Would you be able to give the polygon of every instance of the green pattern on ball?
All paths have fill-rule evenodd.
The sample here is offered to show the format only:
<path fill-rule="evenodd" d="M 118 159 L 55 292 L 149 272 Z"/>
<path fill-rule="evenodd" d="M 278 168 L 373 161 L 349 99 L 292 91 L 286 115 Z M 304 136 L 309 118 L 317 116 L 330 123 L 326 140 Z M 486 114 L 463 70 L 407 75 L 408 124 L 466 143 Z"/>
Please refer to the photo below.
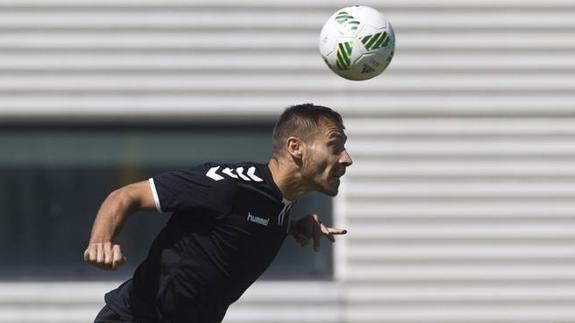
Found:
<path fill-rule="evenodd" d="M 390 40 L 387 33 L 385 32 L 382 32 L 374 34 L 365 36 L 359 40 L 364 44 L 365 48 L 369 51 L 385 47 L 389 44 Z"/>
<path fill-rule="evenodd" d="M 336 65 L 339 70 L 349 70 L 351 67 L 351 54 L 353 47 L 353 41 L 349 41 L 347 42 L 339 43 L 338 46 L 337 56 L 337 60 Z"/>
<path fill-rule="evenodd" d="M 335 19 L 337 23 L 344 25 L 344 27 L 355 33 L 357 30 L 360 23 L 358 20 L 357 20 L 350 14 L 345 11 L 341 11 L 336 15 Z"/>

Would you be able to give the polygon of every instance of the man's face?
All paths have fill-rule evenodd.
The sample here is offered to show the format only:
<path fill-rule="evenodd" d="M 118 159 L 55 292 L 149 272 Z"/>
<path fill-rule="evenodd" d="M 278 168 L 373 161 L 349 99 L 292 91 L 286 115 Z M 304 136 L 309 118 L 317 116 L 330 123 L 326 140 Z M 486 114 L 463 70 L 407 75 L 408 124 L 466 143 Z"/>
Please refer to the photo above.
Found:
<path fill-rule="evenodd" d="M 347 167 L 352 164 L 352 160 L 345 147 L 347 138 L 342 128 L 335 123 L 323 119 L 320 123 L 318 131 L 310 142 L 306 143 L 306 152 L 302 161 L 302 173 L 304 177 L 313 190 L 321 192 L 333 197 L 338 193 L 338 189 L 340 182 L 340 177 L 344 175 Z"/>

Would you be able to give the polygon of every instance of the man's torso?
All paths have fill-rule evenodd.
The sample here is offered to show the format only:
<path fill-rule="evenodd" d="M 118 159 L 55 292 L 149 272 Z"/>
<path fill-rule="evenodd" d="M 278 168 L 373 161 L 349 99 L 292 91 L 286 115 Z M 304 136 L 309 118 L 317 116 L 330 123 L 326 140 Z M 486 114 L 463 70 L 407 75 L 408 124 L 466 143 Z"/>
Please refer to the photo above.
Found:
<path fill-rule="evenodd" d="M 164 174 L 154 178 L 155 189 L 162 211 L 173 211 L 171 219 L 155 240 L 146 259 L 137 269 L 132 280 L 106 295 L 107 302 L 113 310 L 122 311 L 124 315 L 148 317 L 152 320 L 159 317 L 172 322 L 183 321 L 220 322 L 229 304 L 235 301 L 265 270 L 273 260 L 287 234 L 290 204 L 282 199 L 281 193 L 275 185 L 266 165 L 244 163 L 231 165 L 206 164 L 187 172 Z"/>

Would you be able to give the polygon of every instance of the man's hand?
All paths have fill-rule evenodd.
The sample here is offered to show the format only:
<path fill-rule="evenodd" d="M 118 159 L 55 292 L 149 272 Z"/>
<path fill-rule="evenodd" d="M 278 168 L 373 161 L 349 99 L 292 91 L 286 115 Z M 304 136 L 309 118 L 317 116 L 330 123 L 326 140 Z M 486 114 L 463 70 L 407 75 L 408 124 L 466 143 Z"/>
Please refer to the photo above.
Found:
<path fill-rule="evenodd" d="M 110 241 L 105 243 L 90 243 L 88 247 L 84 253 L 84 258 L 85 262 L 98 268 L 105 270 L 115 270 L 124 263 L 126 259 L 123 255 L 121 250 L 120 245 L 116 244 L 113 245 Z"/>
<path fill-rule="evenodd" d="M 320 242 L 320 238 L 322 235 L 327 237 L 331 242 L 335 242 L 334 235 L 339 235 L 346 234 L 348 230 L 327 227 L 319 221 L 317 214 L 308 214 L 300 219 L 291 223 L 289 232 L 295 239 L 298 244 L 302 247 L 306 246 L 311 239 L 313 242 L 313 247 L 316 252 L 319 251 Z"/>

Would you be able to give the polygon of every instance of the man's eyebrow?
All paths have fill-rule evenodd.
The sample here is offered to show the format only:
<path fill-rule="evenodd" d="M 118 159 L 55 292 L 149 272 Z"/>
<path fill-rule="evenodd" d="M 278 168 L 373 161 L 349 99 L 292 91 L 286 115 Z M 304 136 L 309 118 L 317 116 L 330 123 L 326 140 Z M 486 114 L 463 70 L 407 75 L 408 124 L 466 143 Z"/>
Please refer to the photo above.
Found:
<path fill-rule="evenodd" d="M 332 132 L 329 136 L 328 138 L 331 139 L 343 139 L 341 140 L 345 141 L 347 140 L 347 136 L 344 134 L 340 132 Z"/>

